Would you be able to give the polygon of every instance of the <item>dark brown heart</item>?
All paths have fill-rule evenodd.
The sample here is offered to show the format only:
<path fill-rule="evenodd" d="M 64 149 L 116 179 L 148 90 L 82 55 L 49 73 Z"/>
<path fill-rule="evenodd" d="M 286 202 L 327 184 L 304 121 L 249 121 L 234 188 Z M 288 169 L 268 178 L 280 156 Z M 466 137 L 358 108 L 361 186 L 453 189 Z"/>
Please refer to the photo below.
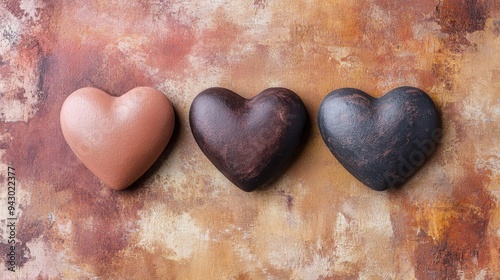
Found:
<path fill-rule="evenodd" d="M 246 99 L 227 89 L 221 88 L 210 88 L 200 93 L 194 100 L 191 106 L 189 117 L 192 133 L 201 150 L 220 172 L 226 176 L 230 181 L 244 191 L 250 191 L 266 185 L 276 179 L 284 170 L 300 148 L 307 122 L 307 115 L 305 107 L 300 97 L 290 90 L 283 88 L 273 88 L 267 89 L 252 99 Z"/>
<path fill-rule="evenodd" d="M 360 90 L 351 88 L 345 88 L 333 91 L 325 98 L 320 106 L 318 114 L 318 122 L 321 134 L 327 146 L 340 163 L 357 179 L 374 190 L 384 190 L 391 187 L 398 187 L 405 183 L 425 162 L 434 152 L 441 136 L 440 121 L 438 113 L 432 100 L 426 93 L 419 89 L 411 87 L 400 87 L 389 92 L 381 98 L 374 98 Z"/>

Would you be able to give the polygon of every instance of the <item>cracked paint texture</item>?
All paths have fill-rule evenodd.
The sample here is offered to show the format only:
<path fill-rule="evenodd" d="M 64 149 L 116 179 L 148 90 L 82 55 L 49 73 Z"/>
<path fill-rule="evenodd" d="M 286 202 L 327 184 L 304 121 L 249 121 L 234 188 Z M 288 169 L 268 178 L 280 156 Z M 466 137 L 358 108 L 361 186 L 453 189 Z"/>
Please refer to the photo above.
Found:
<path fill-rule="evenodd" d="M 495 0 L 349 1 L 307 0 L 273 1 L 178 0 L 154 1 L 77 1 L 10 0 L 0 3 L 0 279 L 497 279 L 500 269 L 500 6 Z M 431 96 L 442 116 L 444 137 L 435 155 L 403 188 L 381 192 L 370 191 L 349 174 L 328 151 L 319 134 L 315 118 L 321 100 L 333 89 L 352 86 L 376 96 L 403 85 L 419 87 Z M 303 151 L 279 179 L 267 189 L 245 194 L 222 176 L 200 151 L 191 135 L 188 118 L 189 106 L 199 91 L 216 86 L 225 87 L 250 98 L 264 89 L 279 86 L 289 88 L 302 97 L 311 118 L 311 131 Z M 167 94 L 175 108 L 179 123 L 171 143 L 155 165 L 129 189 L 119 192 L 106 189 L 78 160 L 64 141 L 58 122 L 62 102 L 72 91 L 91 85 L 118 96 L 137 86 L 151 86 Z M 8 165 L 16 167 L 18 221 L 16 245 L 18 266 L 15 274 L 6 270 L 7 230 L 5 225 Z"/>

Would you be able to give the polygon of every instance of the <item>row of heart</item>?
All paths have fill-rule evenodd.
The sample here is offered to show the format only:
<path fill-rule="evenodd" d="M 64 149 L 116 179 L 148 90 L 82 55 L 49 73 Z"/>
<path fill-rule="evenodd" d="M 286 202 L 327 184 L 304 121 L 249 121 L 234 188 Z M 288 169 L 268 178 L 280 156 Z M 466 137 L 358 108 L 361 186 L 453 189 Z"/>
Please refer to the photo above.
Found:
<path fill-rule="evenodd" d="M 335 157 L 350 173 L 367 186 L 375 190 L 381 190 L 400 186 L 408 180 L 434 152 L 440 137 L 440 120 L 434 104 L 429 96 L 421 90 L 413 87 L 400 87 L 377 99 L 357 89 L 347 88 L 335 90 L 326 96 L 320 106 L 317 119 L 322 138 Z M 277 179 L 298 153 L 305 141 L 308 117 L 304 104 L 298 95 L 286 88 L 270 88 L 251 99 L 246 99 L 227 89 L 221 88 L 210 88 L 198 94 L 192 103 L 189 114 L 190 125 L 194 138 L 202 151 L 221 173 L 242 190 L 249 191 L 265 186 Z M 60 122 L 64 137 L 72 150 L 85 166 L 107 186 L 118 190 L 127 188 L 148 170 L 161 154 L 170 140 L 175 126 L 175 114 L 172 104 L 163 93 L 148 87 L 138 87 L 119 97 L 114 97 L 98 89 L 89 87 L 80 89 L 68 96 L 61 109 Z"/>

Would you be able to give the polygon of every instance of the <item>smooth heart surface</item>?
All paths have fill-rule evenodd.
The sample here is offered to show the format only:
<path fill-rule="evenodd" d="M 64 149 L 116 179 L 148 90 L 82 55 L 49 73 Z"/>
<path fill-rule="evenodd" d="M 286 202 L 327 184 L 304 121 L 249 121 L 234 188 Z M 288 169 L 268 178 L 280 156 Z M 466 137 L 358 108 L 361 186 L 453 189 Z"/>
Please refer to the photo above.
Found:
<path fill-rule="evenodd" d="M 321 134 L 327 146 L 340 163 L 356 178 L 367 186 L 375 190 L 384 190 L 391 187 L 398 187 L 405 183 L 424 163 L 434 152 L 441 136 L 440 121 L 438 113 L 433 102 L 427 94 L 419 89 L 411 87 L 400 87 L 389 92 L 381 98 L 374 98 L 360 90 L 351 88 L 345 88 L 333 91 L 323 100 L 318 113 L 318 122 Z"/>
<path fill-rule="evenodd" d="M 65 139 L 72 150 L 88 169 L 110 188 L 120 190 L 128 187 L 148 170 L 161 154 L 170 140 L 175 124 L 175 116 L 173 108 L 167 97 L 162 93 L 152 88 L 146 87 L 135 88 L 120 97 L 114 97 L 101 90 L 89 87 L 77 90 L 67 97 L 61 109 L 60 118 L 61 128 Z"/>
<path fill-rule="evenodd" d="M 300 97 L 288 89 L 280 88 L 271 88 L 264 91 L 252 99 L 246 99 L 227 89 L 221 88 L 210 88 L 200 93 L 194 100 L 190 109 L 190 123 L 194 138 L 203 152 L 222 174 L 242 190 L 249 191 L 264 186 L 277 178 L 284 170 L 298 150 L 302 141 L 307 122 L 307 113 L 304 105 Z"/>

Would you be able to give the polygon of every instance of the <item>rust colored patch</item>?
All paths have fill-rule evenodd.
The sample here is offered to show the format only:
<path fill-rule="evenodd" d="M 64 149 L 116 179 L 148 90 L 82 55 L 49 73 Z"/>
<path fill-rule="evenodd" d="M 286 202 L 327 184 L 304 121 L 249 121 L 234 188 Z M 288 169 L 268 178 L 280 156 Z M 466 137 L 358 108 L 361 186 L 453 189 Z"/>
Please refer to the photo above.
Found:
<path fill-rule="evenodd" d="M 482 270 L 486 269 L 488 275 L 490 265 L 495 262 L 490 254 L 487 233 L 487 229 L 490 217 L 495 206 L 495 201 L 486 187 L 489 180 L 483 176 L 470 171 L 456 184 L 448 201 L 440 201 L 438 205 L 429 204 L 425 205 L 417 205 L 411 202 L 411 196 L 392 213 L 391 218 L 395 232 L 395 243 L 397 248 L 401 248 L 401 253 L 406 255 L 415 241 L 415 246 L 413 254 L 414 272 L 417 279 L 456 279 L 464 272 L 466 278 L 473 278 Z M 464 170 L 473 170 L 473 167 L 469 166 Z M 420 218 L 418 212 L 426 213 Z"/>
<path fill-rule="evenodd" d="M 198 39 L 199 41 L 203 42 L 202 47 L 199 51 L 199 55 L 207 59 L 211 64 L 216 65 L 227 66 L 230 62 L 231 49 L 238 43 L 237 40 L 242 31 L 236 23 L 229 21 L 224 11 L 219 10 L 214 13 L 214 20 L 218 23 L 204 31 Z M 222 41 L 221 38 L 225 38 Z"/>
<path fill-rule="evenodd" d="M 436 8 L 436 11 L 438 22 L 441 26 L 443 32 L 450 34 L 462 34 L 466 32 L 471 33 L 475 31 L 484 29 L 486 20 L 488 17 L 487 2 L 483 0 L 473 0 L 469 1 L 463 0 L 454 1 L 450 0 L 445 0 L 440 2 Z"/>
<path fill-rule="evenodd" d="M 471 45 L 470 44 L 465 37 L 466 33 L 470 33 L 484 29 L 486 20 L 489 12 L 488 7 L 488 2 L 483 0 L 443 0 L 437 5 L 435 14 L 437 22 L 441 27 L 443 32 L 450 35 L 445 41 L 449 48 L 457 52 L 461 50 L 465 46 Z"/>
<path fill-rule="evenodd" d="M 453 193 L 453 206 L 449 210 L 452 216 L 448 222 L 449 226 L 445 231 L 443 239 L 439 243 L 434 243 L 429 237 L 427 233 L 422 232 L 418 239 L 419 244 L 415 252 L 417 258 L 416 261 L 415 271 L 418 278 L 423 279 L 431 278 L 442 279 L 458 278 L 460 270 L 466 271 L 466 278 L 474 277 L 481 269 L 487 269 L 492 262 L 489 251 L 489 245 L 486 239 L 486 232 L 491 212 L 494 207 L 495 203 L 493 199 L 485 188 L 485 178 L 473 173 L 468 173 L 459 184 L 461 187 L 455 189 Z"/>

